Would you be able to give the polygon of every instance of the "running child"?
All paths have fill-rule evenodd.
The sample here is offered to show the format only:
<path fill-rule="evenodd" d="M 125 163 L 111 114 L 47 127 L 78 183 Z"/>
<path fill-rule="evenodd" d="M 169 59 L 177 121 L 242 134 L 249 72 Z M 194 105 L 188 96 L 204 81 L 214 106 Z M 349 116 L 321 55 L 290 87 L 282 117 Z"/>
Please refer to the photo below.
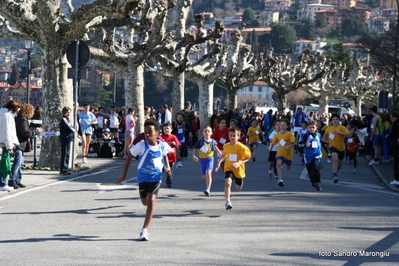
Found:
<path fill-rule="evenodd" d="M 240 139 L 238 141 L 245 145 L 247 144 L 247 139 L 245 134 L 241 129 L 240 127 L 241 132 Z M 231 119 L 229 123 L 229 128 L 233 128 L 237 127 L 237 120 L 233 119 Z"/>
<path fill-rule="evenodd" d="M 302 165 L 304 165 L 304 151 L 305 143 L 303 140 L 303 136 L 308 132 L 307 128 L 308 124 L 307 121 L 302 121 L 301 126 L 301 127 L 297 132 L 297 150 L 300 155 L 301 159 Z"/>
<path fill-rule="evenodd" d="M 178 112 L 175 116 L 175 120 L 172 124 L 172 134 L 176 136 L 180 142 L 181 144 L 179 154 L 180 154 L 179 158 L 177 162 L 177 169 L 179 169 L 183 166 L 182 161 L 182 157 L 186 149 L 189 140 L 187 139 L 186 138 L 186 132 L 190 131 L 189 125 L 188 125 L 184 122 L 185 117 L 183 113 L 182 112 Z"/>
<path fill-rule="evenodd" d="M 311 120 L 310 119 L 307 129 L 307 133 L 303 136 L 303 140 L 305 144 L 304 151 L 304 160 L 308 174 L 310 178 L 310 181 L 313 187 L 315 187 L 317 191 L 321 191 L 320 182 L 320 166 L 322 155 L 321 146 L 322 148 L 321 139 L 321 135 L 317 131 L 316 122 Z"/>
<path fill-rule="evenodd" d="M 279 146 L 276 155 L 276 159 L 278 178 L 278 185 L 283 188 L 284 182 L 282 176 L 282 171 L 281 167 L 283 163 L 286 164 L 287 171 L 290 170 L 291 165 L 293 160 L 293 149 L 292 149 L 295 145 L 295 136 L 291 132 L 287 130 L 289 123 L 287 120 L 282 120 L 280 123 L 280 131 L 274 137 L 272 141 L 272 146 L 278 144 Z M 269 147 L 269 152 L 271 151 L 271 147 Z"/>
<path fill-rule="evenodd" d="M 214 151 L 216 150 L 220 157 L 221 153 L 217 146 L 215 140 L 211 139 L 212 131 L 211 126 L 208 126 L 202 129 L 202 138 L 198 140 L 194 146 L 193 153 L 193 162 L 200 162 L 201 171 L 202 173 L 202 177 L 206 182 L 206 188 L 204 192 L 205 196 L 210 197 L 210 191 L 212 183 L 212 173 L 214 165 Z M 196 156 L 198 150 L 199 152 L 199 160 Z"/>
<path fill-rule="evenodd" d="M 227 127 L 226 118 L 222 117 L 219 118 L 218 119 L 218 126 L 214 131 L 213 129 L 212 135 L 211 137 L 217 142 L 217 146 L 221 153 L 223 153 L 223 145 L 229 142 L 229 128 Z M 220 156 L 218 153 L 218 158 L 220 161 Z"/>
<path fill-rule="evenodd" d="M 172 150 L 171 152 L 167 154 L 169 164 L 171 171 L 170 173 L 167 173 L 166 182 L 168 188 L 172 188 L 172 181 L 173 169 L 174 163 L 178 160 L 179 156 L 179 149 L 181 145 L 180 141 L 179 140 L 176 136 L 171 133 L 172 131 L 172 125 L 169 121 L 163 125 L 163 133 L 160 137 L 170 146 Z"/>
<path fill-rule="evenodd" d="M 273 126 L 274 130 L 269 134 L 269 148 L 271 148 L 270 153 L 269 151 L 268 163 L 269 169 L 268 167 L 269 173 L 269 179 L 272 179 L 272 174 L 274 169 L 275 178 L 278 178 L 278 176 L 276 164 L 276 155 L 278 150 L 279 144 L 277 144 L 273 146 L 271 144 L 274 137 L 280 130 L 280 121 L 279 119 L 274 121 Z"/>
<path fill-rule="evenodd" d="M 323 138 L 329 145 L 329 149 L 331 156 L 332 160 L 333 180 L 334 184 L 338 182 L 338 172 L 342 165 L 342 160 L 344 159 L 345 151 L 345 137 L 350 137 L 349 130 L 344 126 L 340 125 L 339 114 L 333 114 L 331 118 L 332 126 L 328 126 L 325 131 Z"/>
<path fill-rule="evenodd" d="M 248 131 L 247 133 L 249 146 L 252 153 L 252 159 L 254 163 L 256 160 L 256 150 L 258 146 L 260 140 L 259 138 L 259 134 L 263 134 L 261 131 L 260 127 L 258 126 L 258 122 L 257 120 L 253 120 L 251 121 L 251 125 L 248 129 Z"/>
<path fill-rule="evenodd" d="M 151 119 L 147 119 L 144 123 L 144 130 L 145 140 L 138 143 L 129 150 L 129 154 L 125 162 L 122 174 L 118 179 L 118 183 L 120 184 L 125 180 L 131 161 L 133 157 L 140 156 L 138 166 L 137 180 L 139 187 L 139 191 L 142 204 L 147 207 L 144 223 L 140 233 L 139 240 L 142 241 L 148 241 L 149 237 L 148 228 L 151 222 L 154 213 L 156 197 L 157 197 L 162 179 L 162 170 L 164 166 L 166 171 L 169 175 L 171 171 L 168 160 L 167 155 L 171 150 L 170 146 L 165 142 L 158 140 L 157 137 L 160 131 L 160 127 L 158 121 Z"/>
<path fill-rule="evenodd" d="M 225 204 L 226 210 L 230 210 L 233 207 L 230 200 L 231 194 L 231 190 L 232 180 L 234 179 L 236 186 L 236 190 L 241 190 L 244 184 L 243 180 L 246 176 L 245 171 L 245 163 L 251 159 L 251 153 L 248 147 L 237 141 L 240 136 L 241 130 L 237 128 L 229 128 L 229 138 L 230 142 L 224 145 L 224 147 L 222 155 L 215 170 L 216 173 L 220 167 L 222 162 L 225 161 L 224 165 L 225 183 L 224 193 L 225 193 L 226 202 Z"/>
<path fill-rule="evenodd" d="M 359 139 L 356 135 L 356 127 L 351 127 L 350 132 L 350 134 L 346 141 L 347 145 L 347 153 L 348 163 L 351 164 L 352 160 L 354 164 L 353 173 L 355 173 L 357 172 L 356 167 L 357 169 L 357 151 L 361 144 Z"/>

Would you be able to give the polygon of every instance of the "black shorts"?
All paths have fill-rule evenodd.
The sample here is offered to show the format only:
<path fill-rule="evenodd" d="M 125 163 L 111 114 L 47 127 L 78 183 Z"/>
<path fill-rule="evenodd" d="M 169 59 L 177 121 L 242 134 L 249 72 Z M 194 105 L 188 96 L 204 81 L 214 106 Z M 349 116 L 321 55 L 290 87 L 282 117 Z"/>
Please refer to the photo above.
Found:
<path fill-rule="evenodd" d="M 139 190 L 140 198 L 146 198 L 148 194 L 155 194 L 157 197 L 160 188 L 161 182 L 141 182 L 143 183 L 139 183 Z"/>
<path fill-rule="evenodd" d="M 110 132 L 113 133 L 117 133 L 118 132 L 118 128 L 109 128 Z"/>
<path fill-rule="evenodd" d="M 342 161 L 343 160 L 345 156 L 343 155 L 345 155 L 345 151 L 340 151 L 333 147 L 329 148 L 330 153 L 337 153 L 338 157 L 338 159 Z"/>
<path fill-rule="evenodd" d="M 103 128 L 98 128 L 96 129 L 95 130 L 95 136 L 98 138 L 102 138 L 103 130 Z"/>
<path fill-rule="evenodd" d="M 269 153 L 268 162 L 273 162 L 277 159 L 276 158 L 277 151 L 270 151 Z"/>
<path fill-rule="evenodd" d="M 243 182 L 243 179 L 242 178 L 238 178 L 234 176 L 233 172 L 229 171 L 228 171 L 226 172 L 225 173 L 225 179 L 230 178 L 235 180 L 235 184 L 238 186 L 241 186 Z"/>

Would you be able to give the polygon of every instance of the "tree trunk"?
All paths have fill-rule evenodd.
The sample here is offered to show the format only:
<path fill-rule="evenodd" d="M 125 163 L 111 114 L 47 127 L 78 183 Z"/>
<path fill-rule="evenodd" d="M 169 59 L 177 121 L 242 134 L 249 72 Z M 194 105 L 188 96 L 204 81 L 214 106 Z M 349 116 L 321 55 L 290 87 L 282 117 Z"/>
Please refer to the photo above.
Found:
<path fill-rule="evenodd" d="M 136 114 L 138 118 L 135 128 L 135 135 L 144 131 L 144 66 L 142 65 L 135 68 L 130 68 L 128 72 L 124 73 L 125 85 L 125 103 L 126 109 L 130 107 L 134 107 L 136 111 Z"/>
<path fill-rule="evenodd" d="M 172 119 L 174 119 L 176 113 L 184 108 L 184 96 L 185 80 L 185 76 L 184 72 L 178 75 L 175 79 L 173 83 L 172 100 L 173 111 L 172 115 Z"/>
<path fill-rule="evenodd" d="M 229 110 L 232 110 L 236 108 L 237 106 L 237 92 L 234 90 L 230 88 L 229 90 L 226 89 L 227 93 L 228 91 L 229 103 Z"/>
<path fill-rule="evenodd" d="M 64 47 L 60 47 L 58 45 L 43 47 L 42 50 L 43 82 L 42 92 L 43 102 L 43 127 L 46 132 L 59 132 L 59 122 L 62 117 L 62 108 L 67 106 L 73 110 L 73 92 L 72 79 L 68 80 L 67 77 L 67 70 L 69 65 L 66 58 Z M 60 159 L 61 151 L 59 137 L 53 136 L 43 137 L 42 140 L 40 157 L 38 161 L 38 167 L 48 167 L 52 169 L 58 169 L 60 164 Z M 74 121 L 72 116 L 70 121 Z"/>
<path fill-rule="evenodd" d="M 329 96 L 327 94 L 321 93 L 319 99 L 319 113 L 328 113 L 328 106 Z"/>
<path fill-rule="evenodd" d="M 213 112 L 213 97 L 214 83 L 209 84 L 206 80 L 202 80 L 198 82 L 197 83 L 197 84 L 199 88 L 199 115 L 201 128 L 209 124 L 210 118 Z"/>
<path fill-rule="evenodd" d="M 275 95 L 275 105 L 277 108 L 280 114 L 285 115 L 285 93 L 279 93 L 278 90 L 275 89 L 276 94 Z"/>
<path fill-rule="evenodd" d="M 362 97 L 358 97 L 357 100 L 357 110 L 354 111 L 357 112 L 357 115 L 360 116 L 362 115 L 362 107 L 363 99 Z"/>

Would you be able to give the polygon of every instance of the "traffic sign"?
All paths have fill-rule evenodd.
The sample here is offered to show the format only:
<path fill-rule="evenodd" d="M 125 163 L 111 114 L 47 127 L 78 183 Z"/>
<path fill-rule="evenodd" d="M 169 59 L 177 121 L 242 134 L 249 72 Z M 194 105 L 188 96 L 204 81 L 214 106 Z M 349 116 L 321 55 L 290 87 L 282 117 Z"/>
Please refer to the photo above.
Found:
<path fill-rule="evenodd" d="M 69 63 L 70 63 L 72 67 L 75 67 L 76 61 L 76 50 L 77 42 L 79 42 L 79 49 L 78 47 L 79 53 L 79 57 L 78 55 L 79 61 L 79 68 L 85 66 L 88 62 L 90 59 L 90 50 L 87 44 L 83 41 L 72 41 L 67 48 L 66 53 L 67 51 L 67 59 Z"/>

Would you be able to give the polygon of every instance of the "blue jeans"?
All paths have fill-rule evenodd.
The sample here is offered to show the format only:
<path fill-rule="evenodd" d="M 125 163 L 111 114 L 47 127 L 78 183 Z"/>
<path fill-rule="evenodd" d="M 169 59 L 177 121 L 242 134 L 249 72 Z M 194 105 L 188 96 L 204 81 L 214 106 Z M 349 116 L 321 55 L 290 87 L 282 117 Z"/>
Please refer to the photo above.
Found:
<path fill-rule="evenodd" d="M 67 140 L 65 141 L 61 141 L 61 150 L 60 167 L 60 172 L 68 171 L 69 162 L 70 152 L 70 147 L 71 141 Z"/>
<path fill-rule="evenodd" d="M 19 184 L 21 183 L 22 175 L 22 166 L 24 163 L 24 152 L 20 149 L 18 147 L 14 149 L 14 160 L 12 166 L 10 178 L 9 182 L 15 184 Z"/>

